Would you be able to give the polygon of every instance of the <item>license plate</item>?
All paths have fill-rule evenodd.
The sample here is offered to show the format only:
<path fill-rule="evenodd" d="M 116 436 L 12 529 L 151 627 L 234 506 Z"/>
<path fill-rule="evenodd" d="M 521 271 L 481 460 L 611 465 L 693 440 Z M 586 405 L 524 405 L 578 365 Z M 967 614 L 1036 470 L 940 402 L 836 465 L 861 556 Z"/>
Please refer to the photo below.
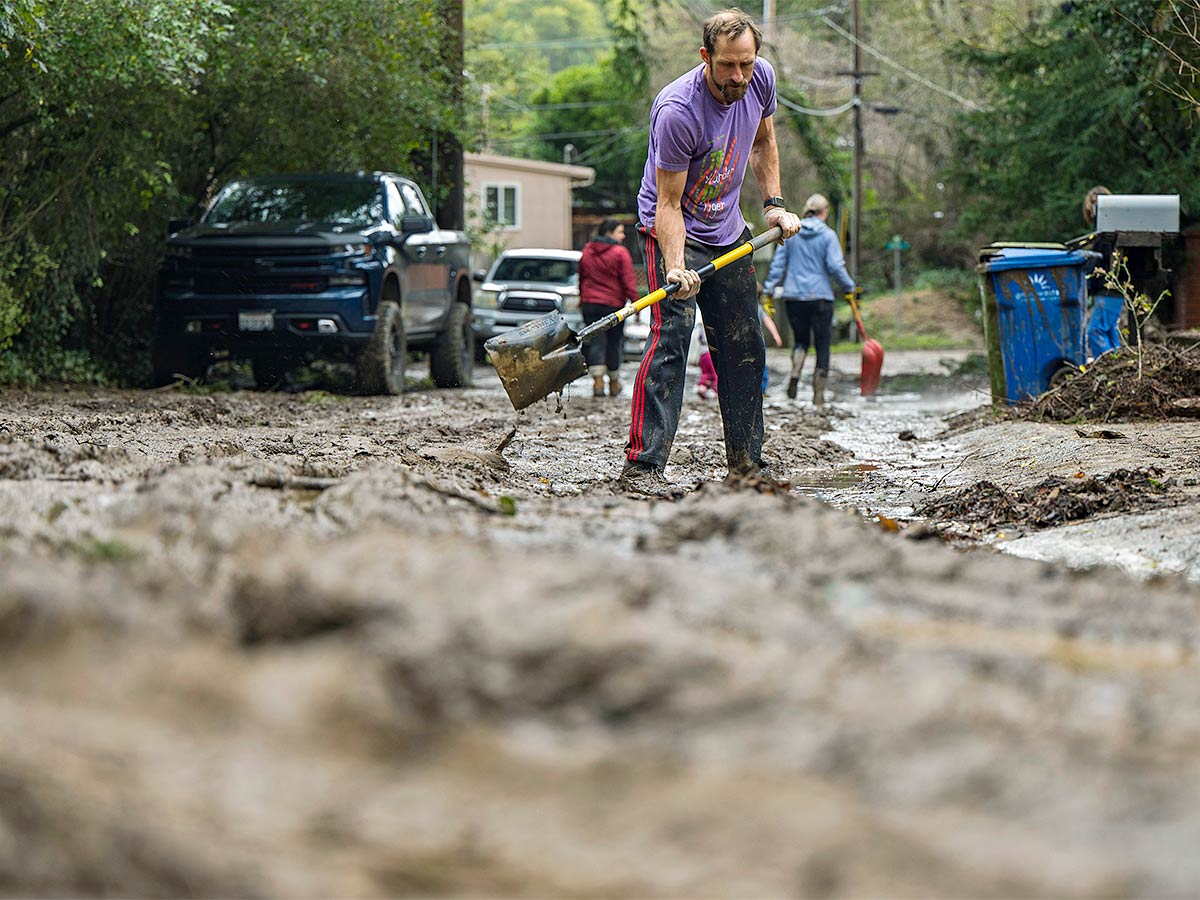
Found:
<path fill-rule="evenodd" d="M 274 318 L 273 311 L 239 311 L 238 317 L 239 331 L 274 331 Z"/>

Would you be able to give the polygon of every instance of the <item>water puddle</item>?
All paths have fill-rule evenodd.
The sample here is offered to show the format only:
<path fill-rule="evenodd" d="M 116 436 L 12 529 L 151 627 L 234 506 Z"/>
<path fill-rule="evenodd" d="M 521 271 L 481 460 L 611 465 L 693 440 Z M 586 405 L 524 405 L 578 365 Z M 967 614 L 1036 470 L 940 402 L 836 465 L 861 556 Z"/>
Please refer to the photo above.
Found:
<path fill-rule="evenodd" d="M 977 390 L 883 393 L 868 397 L 854 396 L 839 399 L 836 409 L 850 414 L 831 417 L 832 430 L 821 437 L 854 453 L 857 464 L 802 471 L 793 475 L 792 481 L 796 492 L 816 498 L 835 506 L 858 508 L 868 515 L 884 515 L 894 519 L 913 516 L 910 489 L 914 484 L 934 484 L 948 468 L 958 462 L 961 452 L 934 438 L 945 429 L 945 417 L 977 407 L 982 401 Z"/>
<path fill-rule="evenodd" d="M 789 482 L 795 492 L 830 502 L 861 486 L 865 478 L 871 473 L 877 471 L 878 467 L 875 463 L 859 463 L 850 465 L 805 469 L 793 472 Z"/>

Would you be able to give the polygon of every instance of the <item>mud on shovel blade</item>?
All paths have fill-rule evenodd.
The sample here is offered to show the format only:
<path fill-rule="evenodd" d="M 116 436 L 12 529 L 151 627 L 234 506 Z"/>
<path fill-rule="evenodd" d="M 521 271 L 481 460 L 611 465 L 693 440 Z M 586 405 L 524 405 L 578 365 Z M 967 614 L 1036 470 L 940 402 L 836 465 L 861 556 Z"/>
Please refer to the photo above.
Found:
<path fill-rule="evenodd" d="M 515 409 L 522 410 L 587 373 L 587 367 L 582 348 L 584 340 L 616 326 L 632 315 L 675 293 L 679 286 L 673 283 L 651 293 L 587 326 L 578 334 L 573 333 L 560 313 L 555 312 L 531 321 L 516 329 L 488 340 L 484 347 Z M 721 268 L 782 237 L 782 229 L 774 227 L 710 262 L 696 271 L 702 281 Z"/>
<path fill-rule="evenodd" d="M 532 320 L 509 332 L 489 339 L 485 344 L 485 348 L 515 409 L 521 410 L 555 392 L 586 373 L 587 367 L 580 342 L 559 311 Z"/>

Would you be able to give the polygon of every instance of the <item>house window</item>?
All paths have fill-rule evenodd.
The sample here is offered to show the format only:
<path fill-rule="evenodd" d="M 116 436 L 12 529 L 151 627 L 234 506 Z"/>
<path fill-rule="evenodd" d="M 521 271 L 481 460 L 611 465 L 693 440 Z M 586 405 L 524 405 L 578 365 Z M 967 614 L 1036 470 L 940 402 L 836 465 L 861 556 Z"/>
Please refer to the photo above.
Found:
<path fill-rule="evenodd" d="M 519 228 L 519 186 L 515 184 L 486 184 L 484 188 L 484 213 L 487 221 L 512 229 Z"/>

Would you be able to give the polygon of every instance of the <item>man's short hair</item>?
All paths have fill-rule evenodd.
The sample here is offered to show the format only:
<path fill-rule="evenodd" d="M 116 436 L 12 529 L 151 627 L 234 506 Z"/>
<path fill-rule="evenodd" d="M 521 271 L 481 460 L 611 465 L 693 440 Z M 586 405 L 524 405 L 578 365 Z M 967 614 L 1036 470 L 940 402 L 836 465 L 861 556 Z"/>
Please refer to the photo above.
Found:
<path fill-rule="evenodd" d="M 760 50 L 762 42 L 762 32 L 749 15 L 735 7 L 714 14 L 705 21 L 703 27 L 703 45 L 710 55 L 714 52 L 718 38 L 734 39 L 740 36 L 748 30 L 754 35 L 756 53 Z"/>

